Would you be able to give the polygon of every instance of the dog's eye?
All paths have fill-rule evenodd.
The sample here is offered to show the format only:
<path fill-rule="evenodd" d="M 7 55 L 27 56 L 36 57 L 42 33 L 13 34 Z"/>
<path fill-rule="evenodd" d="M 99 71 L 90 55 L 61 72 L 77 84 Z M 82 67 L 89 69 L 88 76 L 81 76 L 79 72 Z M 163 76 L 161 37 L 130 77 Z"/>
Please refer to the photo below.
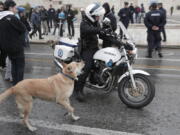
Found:
<path fill-rule="evenodd" d="M 72 72 L 72 67 L 70 66 L 68 67 L 67 68 L 68 72 Z"/>

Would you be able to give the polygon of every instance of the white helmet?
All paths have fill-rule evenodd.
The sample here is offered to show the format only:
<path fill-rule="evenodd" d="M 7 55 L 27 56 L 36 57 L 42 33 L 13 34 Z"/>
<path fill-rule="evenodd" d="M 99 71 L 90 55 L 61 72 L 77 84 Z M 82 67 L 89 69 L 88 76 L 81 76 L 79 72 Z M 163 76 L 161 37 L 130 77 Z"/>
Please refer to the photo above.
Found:
<path fill-rule="evenodd" d="M 96 3 L 92 3 L 94 4 L 90 4 L 90 5 L 86 7 L 85 11 L 85 15 L 91 20 L 89 21 L 95 22 L 96 21 L 94 17 L 97 16 L 101 16 L 105 14 L 105 9 L 103 7 Z"/>

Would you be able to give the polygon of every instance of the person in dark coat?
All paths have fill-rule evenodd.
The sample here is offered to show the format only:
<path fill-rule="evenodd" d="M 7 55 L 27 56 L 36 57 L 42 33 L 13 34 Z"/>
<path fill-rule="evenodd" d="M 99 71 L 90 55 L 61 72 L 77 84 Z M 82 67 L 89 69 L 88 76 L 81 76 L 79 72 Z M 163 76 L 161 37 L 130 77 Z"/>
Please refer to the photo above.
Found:
<path fill-rule="evenodd" d="M 80 33 L 82 48 L 81 52 L 81 56 L 84 62 L 85 62 L 85 66 L 83 70 L 84 70 L 83 74 L 79 76 L 78 80 L 75 84 L 74 90 L 77 96 L 78 97 L 76 97 L 78 101 L 83 101 L 85 100 L 83 92 L 83 89 L 85 85 L 86 80 L 93 66 L 93 56 L 98 49 L 98 39 L 97 34 L 100 34 L 101 29 L 100 29 L 98 21 L 100 16 L 104 14 L 104 8 L 98 4 L 94 3 L 95 4 L 91 4 L 86 8 L 85 12 L 85 16 L 80 25 Z"/>
<path fill-rule="evenodd" d="M 67 19 L 68 29 L 69 35 L 70 37 L 74 37 L 75 32 L 74 29 L 74 21 L 73 23 L 75 16 L 75 15 L 72 9 L 71 8 L 70 4 L 68 7 L 67 14 Z"/>
<path fill-rule="evenodd" d="M 135 12 L 135 9 L 132 3 L 131 3 L 129 7 L 130 13 L 130 20 L 132 24 L 134 23 L 134 19 L 133 16 Z"/>
<path fill-rule="evenodd" d="M 12 63 L 12 69 L 13 85 L 16 85 L 19 81 L 23 80 L 24 70 L 25 63 L 24 50 L 24 45 L 23 47 L 24 41 L 24 35 L 26 31 L 26 29 L 24 25 L 15 15 L 17 11 L 16 7 L 16 3 L 13 1 L 7 1 L 4 3 L 5 7 L 5 11 L 1 12 L 0 13 L 0 45 L 1 49 L 5 51 L 10 59 Z"/>
<path fill-rule="evenodd" d="M 164 14 L 165 18 L 165 20 L 167 23 L 167 19 L 166 21 L 167 18 L 167 14 L 166 11 L 163 7 L 163 4 L 162 3 L 158 3 L 158 7 L 160 11 Z M 167 40 L 166 36 L 165 25 L 164 25 L 162 29 L 163 39 L 163 40 L 161 41 L 166 42 L 166 38 Z M 165 24 L 166 24 L 166 23 L 165 23 Z"/>
<path fill-rule="evenodd" d="M 144 23 L 147 28 L 147 32 L 148 36 L 147 34 L 148 48 L 148 53 L 147 57 L 150 58 L 152 58 L 152 52 L 155 48 L 158 52 L 159 57 L 163 57 L 161 51 L 161 37 L 160 33 L 166 22 L 165 20 L 165 16 L 161 11 L 157 9 L 157 3 L 152 3 L 151 6 L 151 11 L 149 11 L 146 15 L 145 20 L 144 18 Z"/>
<path fill-rule="evenodd" d="M 50 7 L 48 11 L 48 20 L 49 24 L 47 24 L 51 27 L 49 28 L 52 28 L 53 22 L 55 18 L 56 12 L 54 8 L 53 8 L 51 4 Z"/>
<path fill-rule="evenodd" d="M 110 21 L 110 26 L 107 26 L 108 27 L 110 27 L 111 28 L 113 32 L 115 32 L 117 28 L 117 23 L 116 18 L 112 12 L 111 13 L 110 7 L 108 3 L 104 3 L 103 6 L 105 10 L 104 18 L 108 18 Z M 103 37 L 103 46 L 102 44 L 103 48 L 107 47 L 111 47 L 112 46 L 112 42 L 107 38 L 109 37 Z M 106 27 L 105 23 L 104 25 L 103 23 L 103 28 L 107 28 Z"/>
<path fill-rule="evenodd" d="M 18 13 L 21 21 L 25 26 L 26 27 L 25 40 L 25 47 L 29 47 L 28 48 L 30 47 L 29 40 L 29 36 L 28 38 L 29 33 L 31 30 L 30 23 L 29 25 L 28 19 L 25 14 L 25 10 L 23 11 L 19 11 L 19 13 Z"/>
<path fill-rule="evenodd" d="M 6 61 L 7 53 L 5 52 L 0 48 L 0 68 L 3 70 L 6 66 Z M 1 13 L 4 9 L 4 3 L 2 2 L 0 2 L 0 11 Z"/>
<path fill-rule="evenodd" d="M 33 26 L 33 30 L 31 34 L 30 32 L 30 38 L 32 38 L 32 37 L 38 30 L 39 35 L 39 39 L 43 39 L 41 31 L 41 19 L 39 11 L 39 7 L 36 7 L 33 13 L 32 12 L 31 21 Z"/>
<path fill-rule="evenodd" d="M 118 14 L 119 18 L 120 16 L 120 21 L 122 22 L 126 29 L 127 27 L 128 29 L 130 18 L 130 11 L 128 5 L 130 4 L 127 2 L 124 3 L 124 8 L 120 9 L 119 13 Z M 123 37 L 123 33 L 121 29 L 120 28 L 120 32 L 121 40 Z"/>

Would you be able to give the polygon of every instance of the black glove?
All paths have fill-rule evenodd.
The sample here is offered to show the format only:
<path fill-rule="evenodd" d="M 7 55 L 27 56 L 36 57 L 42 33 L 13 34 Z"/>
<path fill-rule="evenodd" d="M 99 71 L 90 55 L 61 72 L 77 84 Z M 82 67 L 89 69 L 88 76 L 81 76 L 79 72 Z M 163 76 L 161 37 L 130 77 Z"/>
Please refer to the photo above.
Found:
<path fill-rule="evenodd" d="M 103 36 L 107 36 L 111 34 L 112 30 L 109 28 L 105 28 L 107 29 L 102 29 L 100 30 L 100 34 Z"/>

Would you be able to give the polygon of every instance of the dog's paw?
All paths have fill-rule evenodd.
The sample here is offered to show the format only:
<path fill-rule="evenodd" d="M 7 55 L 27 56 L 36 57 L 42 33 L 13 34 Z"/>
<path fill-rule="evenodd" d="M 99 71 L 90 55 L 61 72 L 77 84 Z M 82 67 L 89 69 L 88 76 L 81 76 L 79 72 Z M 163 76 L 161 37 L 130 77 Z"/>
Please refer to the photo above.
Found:
<path fill-rule="evenodd" d="M 81 118 L 78 116 L 74 116 L 73 119 L 75 121 L 79 120 Z"/>
<path fill-rule="evenodd" d="M 35 127 L 28 127 L 29 130 L 33 132 L 37 130 L 37 128 Z"/>

